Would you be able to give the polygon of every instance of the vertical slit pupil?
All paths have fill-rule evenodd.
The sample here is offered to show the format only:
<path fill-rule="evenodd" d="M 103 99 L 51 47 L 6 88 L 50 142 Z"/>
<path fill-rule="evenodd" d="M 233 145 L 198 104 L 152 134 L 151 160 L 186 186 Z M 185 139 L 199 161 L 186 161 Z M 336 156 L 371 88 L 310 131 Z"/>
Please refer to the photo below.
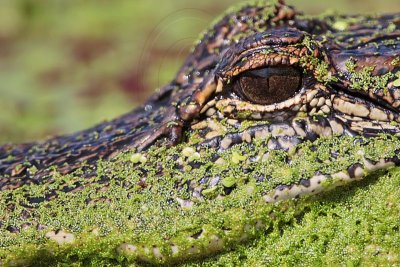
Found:
<path fill-rule="evenodd" d="M 270 67 L 248 71 L 240 75 L 234 86 L 240 90 L 239 95 L 241 95 L 249 101 L 258 104 L 268 105 L 284 101 L 294 96 L 297 91 L 301 88 L 302 79 L 301 78 L 301 71 L 293 67 L 288 66 L 286 67 Z"/>

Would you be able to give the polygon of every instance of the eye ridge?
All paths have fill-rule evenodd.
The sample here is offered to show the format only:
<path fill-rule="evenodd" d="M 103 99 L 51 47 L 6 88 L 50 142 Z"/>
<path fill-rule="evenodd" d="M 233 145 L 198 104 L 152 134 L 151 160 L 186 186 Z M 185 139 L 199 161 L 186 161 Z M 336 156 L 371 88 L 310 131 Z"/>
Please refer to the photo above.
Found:
<path fill-rule="evenodd" d="M 268 67 L 250 70 L 239 75 L 235 81 L 234 86 L 236 93 L 246 100 L 255 104 L 266 105 L 282 102 L 292 97 L 301 89 L 302 81 L 302 75 L 300 69 L 290 66 L 275 66 L 273 67 Z"/>

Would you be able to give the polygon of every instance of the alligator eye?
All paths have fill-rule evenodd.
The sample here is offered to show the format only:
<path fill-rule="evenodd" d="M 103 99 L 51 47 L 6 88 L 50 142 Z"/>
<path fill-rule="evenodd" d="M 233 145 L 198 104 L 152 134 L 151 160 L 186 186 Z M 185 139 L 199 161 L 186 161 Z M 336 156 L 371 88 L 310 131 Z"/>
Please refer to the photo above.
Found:
<path fill-rule="evenodd" d="M 290 98 L 301 88 L 302 80 L 302 76 L 300 70 L 296 68 L 288 66 L 283 67 L 270 67 L 252 70 L 242 73 L 234 83 L 234 90 L 247 100 L 256 104 L 268 105 L 281 102 Z"/>

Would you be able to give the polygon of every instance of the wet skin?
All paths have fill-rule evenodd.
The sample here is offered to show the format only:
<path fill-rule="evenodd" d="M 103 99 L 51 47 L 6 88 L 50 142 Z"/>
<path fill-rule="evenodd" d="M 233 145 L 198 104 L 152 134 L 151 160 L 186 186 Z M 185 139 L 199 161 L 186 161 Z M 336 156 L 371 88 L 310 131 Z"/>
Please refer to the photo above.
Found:
<path fill-rule="evenodd" d="M 399 15 L 306 17 L 280 2 L 271 1 L 261 4 L 244 6 L 228 13 L 207 31 L 193 50 L 172 82 L 156 93 L 142 107 L 116 119 L 72 135 L 56 137 L 40 142 L 0 147 L 1 204 L 7 207 L 0 216 L 2 233 L 6 236 L 0 256 L 8 263 L 19 264 L 33 262 L 43 247 L 57 255 L 66 253 L 82 255 L 82 247 L 92 247 L 97 251 L 109 251 L 108 257 L 122 262 L 139 260 L 159 263 L 181 261 L 211 255 L 231 248 L 264 232 L 279 212 L 286 212 L 280 203 L 288 201 L 296 208 L 298 198 L 324 192 L 363 178 L 369 173 L 400 165 L 399 153 L 400 93 L 400 42 Z M 3 256 L 9 250 L 15 251 L 11 256 Z M 26 242 L 27 236 L 38 241 Z"/>

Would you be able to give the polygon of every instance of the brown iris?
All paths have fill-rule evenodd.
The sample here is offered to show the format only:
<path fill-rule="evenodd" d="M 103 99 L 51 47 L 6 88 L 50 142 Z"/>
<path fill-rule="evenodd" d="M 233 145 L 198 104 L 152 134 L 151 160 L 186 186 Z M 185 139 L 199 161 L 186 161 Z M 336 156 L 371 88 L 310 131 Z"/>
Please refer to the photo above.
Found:
<path fill-rule="evenodd" d="M 241 74 L 234 84 L 235 90 L 247 100 L 256 104 L 268 105 L 284 101 L 294 96 L 297 91 L 301 88 L 302 79 L 300 70 L 289 66 L 284 67 L 270 67 L 248 71 Z"/>

